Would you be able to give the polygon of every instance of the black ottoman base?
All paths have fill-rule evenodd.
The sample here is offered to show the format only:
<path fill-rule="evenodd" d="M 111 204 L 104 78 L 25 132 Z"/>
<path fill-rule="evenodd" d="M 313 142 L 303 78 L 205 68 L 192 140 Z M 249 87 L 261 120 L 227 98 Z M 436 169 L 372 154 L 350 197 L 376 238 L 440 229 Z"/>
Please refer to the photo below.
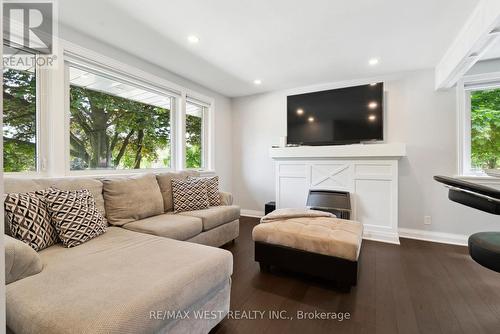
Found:
<path fill-rule="evenodd" d="M 468 242 L 470 256 L 478 263 L 485 267 L 500 273 L 500 232 L 481 232 L 473 234 L 469 237 Z"/>
<path fill-rule="evenodd" d="M 259 262 L 262 271 L 269 271 L 271 265 L 297 272 L 302 273 L 336 282 L 339 288 L 344 291 L 349 291 L 351 287 L 357 285 L 358 266 L 358 262 L 331 256 L 304 251 L 288 247 L 255 241 L 255 261 Z"/>

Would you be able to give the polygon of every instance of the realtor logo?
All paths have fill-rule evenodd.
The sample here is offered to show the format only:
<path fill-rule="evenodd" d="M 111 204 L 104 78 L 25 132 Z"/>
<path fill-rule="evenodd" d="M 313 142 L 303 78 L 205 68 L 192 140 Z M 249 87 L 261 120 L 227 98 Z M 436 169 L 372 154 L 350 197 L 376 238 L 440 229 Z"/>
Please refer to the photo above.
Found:
<path fill-rule="evenodd" d="M 55 49 L 55 8 L 53 1 L 41 0 L 42 1 L 33 0 L 29 2 L 15 1 L 3 1 L 3 12 L 4 50 L 3 63 L 4 67 L 19 69 L 28 69 L 36 66 L 44 68 L 53 67 L 57 64 L 55 55 L 52 54 Z"/>
<path fill-rule="evenodd" d="M 3 2 L 3 8 L 4 22 L 3 26 L 4 34 L 4 40 L 8 41 L 10 45 L 28 49 L 40 54 L 51 54 L 53 50 L 53 25 L 54 19 L 53 10 L 53 3 L 45 1 L 43 2 Z"/>

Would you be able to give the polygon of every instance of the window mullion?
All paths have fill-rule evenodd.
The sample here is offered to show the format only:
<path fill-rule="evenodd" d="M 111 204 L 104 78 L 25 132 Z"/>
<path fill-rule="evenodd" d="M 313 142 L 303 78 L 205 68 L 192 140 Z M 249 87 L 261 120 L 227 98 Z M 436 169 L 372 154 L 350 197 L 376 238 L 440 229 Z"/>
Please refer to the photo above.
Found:
<path fill-rule="evenodd" d="M 179 101 L 179 112 L 177 113 L 176 130 L 177 134 L 176 137 L 177 141 L 176 154 L 176 160 L 177 162 L 175 166 L 177 170 L 181 170 L 185 169 L 186 163 L 186 107 L 187 101 L 185 92 L 183 92 Z"/>

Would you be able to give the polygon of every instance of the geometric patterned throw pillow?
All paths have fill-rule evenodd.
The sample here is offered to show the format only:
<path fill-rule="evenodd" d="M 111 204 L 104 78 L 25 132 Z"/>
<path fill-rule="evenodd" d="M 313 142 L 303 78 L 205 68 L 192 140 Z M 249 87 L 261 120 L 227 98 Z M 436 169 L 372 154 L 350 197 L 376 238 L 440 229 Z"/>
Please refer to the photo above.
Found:
<path fill-rule="evenodd" d="M 32 247 L 36 252 L 55 244 L 59 241 L 56 230 L 51 223 L 50 216 L 43 196 L 45 191 L 41 191 L 22 193 L 11 193 L 6 195 L 4 207 L 12 237 L 22 241 Z"/>
<path fill-rule="evenodd" d="M 86 189 L 71 191 L 65 191 L 52 188 L 45 195 L 48 210 L 59 237 L 65 247 L 70 248 L 81 244 L 104 233 L 106 229 L 104 218 L 97 208 L 95 202 L 94 198 L 90 191 Z"/>
<path fill-rule="evenodd" d="M 211 177 L 190 177 L 187 179 L 192 180 L 199 180 L 206 183 L 209 203 L 209 206 L 220 206 L 221 204 L 219 189 L 219 180 L 218 176 L 213 176 Z"/>
<path fill-rule="evenodd" d="M 205 182 L 198 179 L 188 179 L 184 180 L 178 179 L 172 179 L 171 182 L 172 186 L 173 204 L 175 213 L 189 211 L 205 209 L 209 207 L 208 195 L 207 190 L 207 186 Z"/>

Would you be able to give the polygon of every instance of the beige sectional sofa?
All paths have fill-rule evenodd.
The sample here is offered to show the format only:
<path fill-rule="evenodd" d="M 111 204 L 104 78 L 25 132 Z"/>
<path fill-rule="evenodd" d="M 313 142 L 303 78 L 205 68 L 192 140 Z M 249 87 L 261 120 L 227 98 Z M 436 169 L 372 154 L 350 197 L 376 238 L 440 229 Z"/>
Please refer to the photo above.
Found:
<path fill-rule="evenodd" d="M 232 195 L 221 192 L 221 206 L 178 214 L 172 212 L 172 196 L 168 180 L 172 178 L 184 178 L 196 172 L 173 172 L 145 176 L 147 182 L 143 183 L 142 175 L 107 177 L 41 178 L 5 178 L 5 192 L 24 192 L 43 189 L 52 186 L 65 190 L 88 189 L 94 196 L 98 209 L 104 213 L 109 223 L 106 233 L 73 248 L 66 248 L 59 244 L 32 253 L 24 243 L 9 237 L 6 241 L 7 279 L 6 293 L 7 307 L 7 326 L 11 332 L 20 333 L 206 333 L 223 319 L 229 309 L 230 279 L 232 272 L 232 253 L 217 247 L 237 238 L 239 231 L 239 207 L 232 205 Z M 167 311 L 189 311 L 189 318 L 175 318 Z M 212 311 L 211 316 L 196 320 L 194 311 Z M 135 186 L 133 182 L 125 182 L 125 187 L 117 186 L 125 178 L 139 180 Z M 152 179 L 157 182 L 159 191 L 153 190 Z M 28 276 L 26 272 L 37 272 L 41 272 Z"/>

